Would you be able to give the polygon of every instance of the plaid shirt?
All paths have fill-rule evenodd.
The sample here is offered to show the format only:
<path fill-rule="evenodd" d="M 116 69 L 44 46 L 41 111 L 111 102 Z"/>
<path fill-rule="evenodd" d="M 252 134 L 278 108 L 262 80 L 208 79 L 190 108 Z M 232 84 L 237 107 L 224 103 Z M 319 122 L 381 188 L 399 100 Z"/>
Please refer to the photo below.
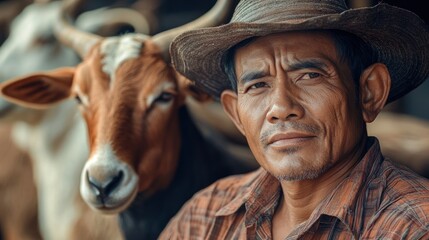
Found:
<path fill-rule="evenodd" d="M 408 170 L 395 165 L 389 161 L 385 160 L 381 154 L 378 139 L 372 138 L 373 144 L 360 162 L 346 179 L 328 196 L 323 200 L 313 212 L 309 219 L 297 226 L 286 239 L 429 239 L 429 181 Z M 161 235 L 159 239 L 271 239 L 271 219 L 281 196 L 281 189 L 278 180 L 261 168 L 256 171 L 248 174 L 228 177 L 213 184 L 195 195 L 170 222 Z"/>

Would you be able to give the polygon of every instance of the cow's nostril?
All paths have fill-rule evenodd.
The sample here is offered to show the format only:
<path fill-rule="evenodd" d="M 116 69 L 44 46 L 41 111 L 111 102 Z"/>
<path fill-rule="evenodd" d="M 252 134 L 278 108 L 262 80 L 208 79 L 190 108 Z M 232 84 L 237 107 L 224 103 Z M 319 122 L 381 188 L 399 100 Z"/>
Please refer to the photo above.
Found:
<path fill-rule="evenodd" d="M 95 179 L 89 175 L 88 171 L 87 174 L 87 178 L 88 182 L 91 187 L 91 189 L 96 196 L 102 201 L 110 195 L 119 185 L 123 178 L 124 174 L 122 170 L 120 170 L 117 174 L 108 180 L 104 182 L 100 182 Z"/>
<path fill-rule="evenodd" d="M 104 187 L 104 191 L 107 197 L 118 185 L 119 185 L 123 178 L 124 174 L 122 170 L 120 170 L 117 175 L 113 177 L 109 183 Z"/>

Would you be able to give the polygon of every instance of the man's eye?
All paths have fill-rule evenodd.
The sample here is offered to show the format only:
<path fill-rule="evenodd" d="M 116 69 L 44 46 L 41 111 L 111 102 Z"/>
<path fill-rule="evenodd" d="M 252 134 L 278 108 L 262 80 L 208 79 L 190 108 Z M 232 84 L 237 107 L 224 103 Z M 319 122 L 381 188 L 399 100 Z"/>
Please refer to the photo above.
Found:
<path fill-rule="evenodd" d="M 320 73 L 312 72 L 308 73 L 305 73 L 307 74 L 303 75 L 302 79 L 312 79 L 320 77 L 321 75 Z"/>
<path fill-rule="evenodd" d="M 268 85 L 264 82 L 259 82 L 254 84 L 249 88 L 253 89 L 265 87 Z"/>

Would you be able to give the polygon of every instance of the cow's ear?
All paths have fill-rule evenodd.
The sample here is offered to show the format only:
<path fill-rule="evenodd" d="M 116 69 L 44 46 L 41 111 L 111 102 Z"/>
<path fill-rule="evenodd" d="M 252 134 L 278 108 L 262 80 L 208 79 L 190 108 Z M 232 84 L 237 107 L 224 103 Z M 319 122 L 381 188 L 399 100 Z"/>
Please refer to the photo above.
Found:
<path fill-rule="evenodd" d="M 31 108 L 42 109 L 48 108 L 70 97 L 71 93 L 71 89 L 75 68 L 71 67 L 66 67 L 46 72 L 37 73 L 10 80 L 0 84 L 0 94 L 9 101 L 22 106 Z"/>
<path fill-rule="evenodd" d="M 190 96 L 191 97 L 199 102 L 205 102 L 213 100 L 213 98 L 208 94 L 199 89 L 193 82 L 182 75 L 178 74 L 177 73 L 178 77 L 177 78 L 179 83 L 179 87 L 182 93 L 183 92 L 186 96 L 186 97 Z"/>

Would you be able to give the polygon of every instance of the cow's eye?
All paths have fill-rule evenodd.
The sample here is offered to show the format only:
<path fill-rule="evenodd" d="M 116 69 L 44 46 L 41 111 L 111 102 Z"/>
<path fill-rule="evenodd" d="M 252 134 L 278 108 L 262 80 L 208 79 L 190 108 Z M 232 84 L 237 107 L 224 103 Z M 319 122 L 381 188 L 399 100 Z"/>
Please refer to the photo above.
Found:
<path fill-rule="evenodd" d="M 82 100 L 77 94 L 75 97 L 76 102 L 80 105 L 82 104 Z"/>
<path fill-rule="evenodd" d="M 47 35 L 45 36 L 41 36 L 34 40 L 33 45 L 38 47 L 48 45 L 53 45 L 56 41 L 54 35 Z"/>
<path fill-rule="evenodd" d="M 165 91 L 161 93 L 155 100 L 155 102 L 161 103 L 165 103 L 169 102 L 174 98 L 175 94 L 171 92 L 167 92 Z"/>

